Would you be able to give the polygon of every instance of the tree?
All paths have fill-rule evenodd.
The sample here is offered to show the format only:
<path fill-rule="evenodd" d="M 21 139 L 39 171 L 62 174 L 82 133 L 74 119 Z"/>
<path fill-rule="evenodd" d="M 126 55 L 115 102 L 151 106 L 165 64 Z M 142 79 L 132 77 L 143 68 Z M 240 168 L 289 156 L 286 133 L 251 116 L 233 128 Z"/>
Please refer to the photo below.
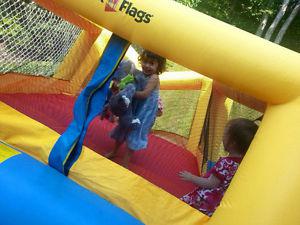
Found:
<path fill-rule="evenodd" d="M 267 8 L 264 13 L 261 21 L 260 24 L 257 29 L 256 34 L 258 36 L 262 36 L 265 29 L 267 25 L 270 15 L 271 15 L 271 11 L 267 9 L 271 8 L 270 7 L 273 1 L 271 0 L 269 0 L 267 4 Z"/>
<path fill-rule="evenodd" d="M 300 52 L 300 43 L 298 38 L 300 34 L 299 25 L 297 27 L 297 23 L 300 19 L 297 15 L 299 15 L 299 11 L 298 0 L 226 0 L 228 1 L 220 0 L 176 0 L 176 1 L 188 6 L 193 6 L 193 8 L 215 18 L 252 33 L 265 38 L 271 41 L 271 37 L 276 35 L 276 43 L 280 43 L 285 46 L 294 50 Z M 293 25 L 291 25 L 293 21 Z"/>
<path fill-rule="evenodd" d="M 295 18 L 298 13 L 299 13 L 300 7 L 300 0 L 298 0 L 298 1 L 292 11 L 290 15 L 287 19 L 278 33 L 278 34 L 274 42 L 278 44 L 280 44 L 283 38 L 283 37 L 285 34 L 290 25 Z"/>
<path fill-rule="evenodd" d="M 264 38 L 268 40 L 270 40 L 273 33 L 274 33 L 275 29 L 283 17 L 287 10 L 288 6 L 290 2 L 290 0 L 283 0 L 283 2 L 273 22 L 270 26 L 266 33 L 265 37 Z"/>
<path fill-rule="evenodd" d="M 201 3 L 201 0 L 175 0 L 178 2 L 191 8 L 196 8 L 200 1 Z"/>

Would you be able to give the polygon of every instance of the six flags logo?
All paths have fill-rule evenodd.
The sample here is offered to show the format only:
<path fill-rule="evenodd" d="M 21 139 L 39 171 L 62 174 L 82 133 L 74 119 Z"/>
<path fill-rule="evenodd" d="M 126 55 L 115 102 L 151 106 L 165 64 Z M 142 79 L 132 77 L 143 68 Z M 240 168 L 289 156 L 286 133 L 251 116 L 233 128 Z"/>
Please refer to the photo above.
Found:
<path fill-rule="evenodd" d="M 154 15 L 149 14 L 146 12 L 142 10 L 137 9 L 132 2 L 125 0 L 100 0 L 101 3 L 105 3 L 105 11 L 108 12 L 115 12 L 119 11 L 124 13 L 134 18 L 135 21 L 139 23 L 143 22 L 146 23 L 150 23 L 153 16 Z M 117 6 L 120 1 L 122 1 L 119 7 L 117 7 Z"/>

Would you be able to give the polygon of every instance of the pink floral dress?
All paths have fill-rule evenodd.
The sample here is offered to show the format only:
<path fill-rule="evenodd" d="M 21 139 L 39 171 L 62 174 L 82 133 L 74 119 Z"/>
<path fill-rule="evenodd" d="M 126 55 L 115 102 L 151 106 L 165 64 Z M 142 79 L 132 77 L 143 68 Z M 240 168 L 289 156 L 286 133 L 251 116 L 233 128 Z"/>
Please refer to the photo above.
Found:
<path fill-rule="evenodd" d="M 180 199 L 182 200 L 191 206 L 197 209 L 210 217 L 212 215 L 217 207 L 220 203 L 222 198 L 232 179 L 242 159 L 238 157 L 221 157 L 212 168 L 211 170 L 206 173 L 203 177 L 208 178 L 212 173 L 221 181 L 219 186 L 215 188 L 207 189 L 209 188 L 203 188 L 199 187 L 187 194 Z"/>

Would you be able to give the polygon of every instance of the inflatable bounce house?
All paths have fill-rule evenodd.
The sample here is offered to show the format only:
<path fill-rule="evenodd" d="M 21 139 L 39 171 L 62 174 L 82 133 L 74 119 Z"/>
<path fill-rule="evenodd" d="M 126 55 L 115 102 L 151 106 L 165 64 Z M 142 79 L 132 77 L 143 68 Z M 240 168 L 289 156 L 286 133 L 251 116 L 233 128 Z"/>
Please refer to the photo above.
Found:
<path fill-rule="evenodd" d="M 17 0 L 1 0 L 0 5 L 0 81 L 0 224 L 9 225 L 108 224 L 199 225 L 300 225 L 300 174 L 298 164 L 300 141 L 298 135 L 300 124 L 300 55 L 294 52 L 231 26 L 170 0 L 36 0 L 32 2 Z M 113 73 L 124 56 L 136 60 L 131 43 L 137 44 L 191 70 L 187 72 L 168 72 L 161 75 L 161 91 L 163 99 L 167 95 L 174 100 L 166 105 L 164 115 L 158 119 L 150 138 L 148 149 L 135 154 L 128 170 L 118 164 L 118 159 L 111 161 L 101 155 L 114 145 L 108 135 L 114 124 L 100 117 Z M 240 167 L 216 212 L 210 218 L 179 200 L 181 196 L 195 187 L 178 179 L 178 172 L 184 169 L 198 174 L 202 167 L 207 142 L 218 145 L 227 119 L 226 102 L 227 97 L 263 112 L 264 116 L 257 133 Z M 175 93 L 187 93 L 185 100 Z M 181 132 L 182 124 L 187 124 L 187 128 Z"/>

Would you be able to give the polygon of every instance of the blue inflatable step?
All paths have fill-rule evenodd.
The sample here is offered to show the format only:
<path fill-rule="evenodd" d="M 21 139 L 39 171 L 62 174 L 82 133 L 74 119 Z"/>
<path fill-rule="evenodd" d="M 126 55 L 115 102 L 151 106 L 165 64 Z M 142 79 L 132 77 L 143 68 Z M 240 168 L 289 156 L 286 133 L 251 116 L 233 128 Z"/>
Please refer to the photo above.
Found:
<path fill-rule="evenodd" d="M 0 212 L 1 224 L 10 225 L 22 225 L 26 224 L 35 225 L 58 225 L 62 224 L 79 225 L 101 225 L 99 224 L 112 225 L 120 224 L 133 225 L 142 224 L 140 221 L 133 217 L 123 210 L 113 205 L 92 192 L 84 188 L 47 165 L 45 165 L 29 156 L 19 152 L 7 146 L 0 142 Z"/>

